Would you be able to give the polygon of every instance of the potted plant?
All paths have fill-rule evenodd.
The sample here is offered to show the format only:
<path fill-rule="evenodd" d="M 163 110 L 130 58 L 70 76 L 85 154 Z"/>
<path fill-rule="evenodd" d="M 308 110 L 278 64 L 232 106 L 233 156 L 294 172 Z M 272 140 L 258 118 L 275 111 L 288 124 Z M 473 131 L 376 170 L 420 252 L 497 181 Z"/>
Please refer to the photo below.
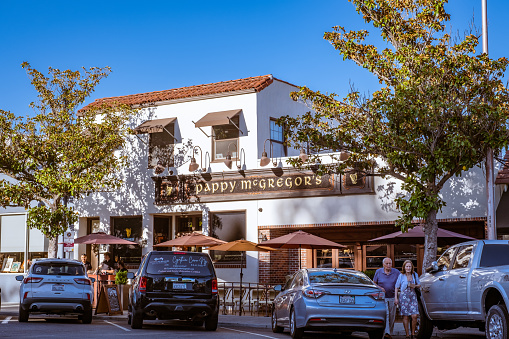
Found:
<path fill-rule="evenodd" d="M 115 276 L 115 284 L 119 285 L 120 297 L 120 299 L 122 303 L 122 307 L 125 311 L 127 308 L 127 303 L 129 287 L 127 284 L 128 281 L 127 276 L 127 271 L 118 271 Z"/>

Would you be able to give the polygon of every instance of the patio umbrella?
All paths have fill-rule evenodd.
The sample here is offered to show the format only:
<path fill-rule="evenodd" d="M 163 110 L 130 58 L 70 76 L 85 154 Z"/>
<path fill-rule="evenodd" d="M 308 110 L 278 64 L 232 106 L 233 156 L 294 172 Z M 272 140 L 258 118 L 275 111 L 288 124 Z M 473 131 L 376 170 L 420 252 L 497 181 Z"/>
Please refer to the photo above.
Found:
<path fill-rule="evenodd" d="M 215 246 L 208 248 L 208 250 L 231 251 L 240 251 L 242 252 L 253 251 L 264 252 L 273 251 L 276 249 L 268 247 L 261 246 L 253 242 L 245 240 L 237 240 L 234 241 Z M 243 268 L 243 256 L 241 256 L 241 260 L 240 283 L 240 304 L 242 304 L 242 290 Z M 239 307 L 239 316 L 242 312 L 242 307 Z"/>
<path fill-rule="evenodd" d="M 75 243 L 84 244 L 91 244 L 104 245 L 115 244 L 134 245 L 138 245 L 137 243 L 133 242 L 111 235 L 107 234 L 103 232 L 98 232 L 96 233 L 92 233 L 75 239 Z M 99 294 L 99 285 L 97 285 L 97 294 Z M 98 252 L 98 265 L 99 263 L 99 258 L 100 252 Z M 97 284 L 99 284 L 98 275 L 97 277 Z M 98 302 L 98 295 L 97 297 L 96 302 Z M 96 314 L 97 312 L 97 304 L 96 306 Z"/>
<path fill-rule="evenodd" d="M 380 242 L 396 244 L 424 244 L 424 240 L 425 236 L 422 226 L 415 226 L 414 228 L 410 229 L 406 232 L 399 231 L 380 237 L 369 240 L 371 242 Z M 477 240 L 471 237 L 450 231 L 438 227 L 437 236 L 437 240 L 439 244 L 444 245 L 450 245 L 458 243 L 464 241 L 473 240 Z"/>
<path fill-rule="evenodd" d="M 299 270 L 301 267 L 301 249 L 316 249 L 339 248 L 347 247 L 337 243 L 321 237 L 300 230 L 295 232 L 260 243 L 260 245 L 265 246 L 276 248 L 286 248 L 288 249 L 295 248 L 299 249 Z"/>
<path fill-rule="evenodd" d="M 193 233 L 176 238 L 153 246 L 156 247 L 174 247 L 172 246 L 181 247 L 199 246 L 201 247 L 206 246 L 210 246 L 219 245 L 227 242 L 208 236 L 207 236 L 197 232 L 193 232 Z"/>

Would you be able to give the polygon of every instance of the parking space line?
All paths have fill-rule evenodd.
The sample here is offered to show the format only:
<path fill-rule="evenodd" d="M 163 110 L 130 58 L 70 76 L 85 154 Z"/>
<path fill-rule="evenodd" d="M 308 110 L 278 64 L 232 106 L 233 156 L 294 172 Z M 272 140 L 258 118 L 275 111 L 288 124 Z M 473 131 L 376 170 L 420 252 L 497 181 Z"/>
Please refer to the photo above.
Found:
<path fill-rule="evenodd" d="M 7 324 L 10 320 L 11 318 L 12 320 L 12 316 L 9 316 L 5 318 L 1 323 L 3 324 Z"/>
<path fill-rule="evenodd" d="M 109 324 L 110 324 L 119 328 L 125 331 L 130 331 L 130 329 L 125 328 L 119 325 L 106 320 L 104 321 Z"/>
<path fill-rule="evenodd" d="M 250 334 L 267 338 L 274 339 L 278 339 L 278 338 L 265 335 L 257 333 L 250 332 L 239 330 L 223 327 L 219 327 L 223 329 L 239 332 L 242 333 Z"/>

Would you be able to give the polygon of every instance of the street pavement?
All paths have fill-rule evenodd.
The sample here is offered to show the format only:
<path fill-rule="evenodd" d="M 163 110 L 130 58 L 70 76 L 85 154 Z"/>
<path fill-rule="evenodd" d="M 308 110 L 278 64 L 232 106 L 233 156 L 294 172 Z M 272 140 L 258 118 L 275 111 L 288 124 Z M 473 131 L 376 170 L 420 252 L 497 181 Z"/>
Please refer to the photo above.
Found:
<path fill-rule="evenodd" d="M 244 316 L 232 315 L 221 315 L 219 317 L 219 328 L 226 328 L 237 329 L 240 333 L 242 330 L 265 333 L 264 335 L 260 334 L 259 335 L 272 338 L 272 332 L 269 332 L 271 327 L 270 321 L 270 317 L 242 315 Z M 465 339 L 476 339 L 485 338 L 484 333 L 476 329 L 466 328 L 459 328 L 454 330 L 442 331 L 435 329 L 433 335 L 434 338 Z M 122 315 L 117 315 L 109 316 L 105 314 L 94 315 L 93 324 L 98 321 L 114 322 L 127 327 L 127 311 Z M 0 317 L 5 317 L 9 316 L 14 317 L 18 317 L 18 304 L 2 304 L 0 311 Z M 393 339 L 398 339 L 405 338 L 405 331 L 401 322 L 396 322 Z M 353 337 L 364 338 L 368 337 L 366 333 L 359 332 L 355 332 Z M 288 334 L 285 331 L 285 338 Z M 311 337 L 315 337 L 313 334 Z"/>

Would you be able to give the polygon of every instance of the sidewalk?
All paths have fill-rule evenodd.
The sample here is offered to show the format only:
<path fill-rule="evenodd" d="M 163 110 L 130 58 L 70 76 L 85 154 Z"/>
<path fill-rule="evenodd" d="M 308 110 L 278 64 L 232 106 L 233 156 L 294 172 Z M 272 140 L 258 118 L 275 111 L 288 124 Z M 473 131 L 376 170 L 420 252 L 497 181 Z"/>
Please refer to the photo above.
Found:
<path fill-rule="evenodd" d="M 219 326 L 229 327 L 256 328 L 271 328 L 271 317 L 255 316 L 249 316 L 227 315 L 219 314 Z M 443 331 L 434 328 L 433 337 L 445 338 L 451 336 L 458 337 L 467 336 L 475 336 L 484 337 L 484 333 L 472 328 L 462 328 L 464 327 L 453 330 Z M 0 316 L 18 316 L 18 303 L 5 303 L 1 305 Z M 123 315 L 116 315 L 110 316 L 106 314 L 93 315 L 93 319 L 124 321 L 127 323 L 127 311 L 123 311 Z M 405 333 L 402 322 L 396 320 L 394 331 L 394 336 L 405 338 Z"/>

